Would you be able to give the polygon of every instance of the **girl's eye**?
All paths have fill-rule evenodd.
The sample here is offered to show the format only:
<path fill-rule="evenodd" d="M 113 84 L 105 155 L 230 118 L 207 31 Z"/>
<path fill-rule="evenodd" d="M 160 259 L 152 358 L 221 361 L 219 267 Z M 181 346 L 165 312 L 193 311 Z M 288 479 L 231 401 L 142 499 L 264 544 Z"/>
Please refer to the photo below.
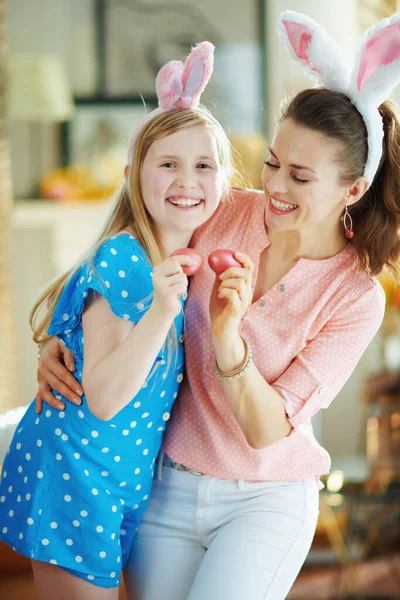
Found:
<path fill-rule="evenodd" d="M 201 163 L 197 165 L 197 167 L 203 169 L 207 169 L 211 167 L 207 164 L 205 163 Z"/>
<path fill-rule="evenodd" d="M 274 169 L 278 169 L 279 167 L 279 165 L 276 165 L 268 161 L 264 161 L 264 164 L 269 167 Z"/>
<path fill-rule="evenodd" d="M 163 167 L 172 168 L 174 167 L 174 164 L 170 162 L 166 162 L 168 163 L 165 163 L 162 165 Z"/>
<path fill-rule="evenodd" d="M 307 183 L 310 181 L 308 180 L 300 179 L 300 178 L 293 174 L 292 177 L 295 182 L 300 183 Z"/>

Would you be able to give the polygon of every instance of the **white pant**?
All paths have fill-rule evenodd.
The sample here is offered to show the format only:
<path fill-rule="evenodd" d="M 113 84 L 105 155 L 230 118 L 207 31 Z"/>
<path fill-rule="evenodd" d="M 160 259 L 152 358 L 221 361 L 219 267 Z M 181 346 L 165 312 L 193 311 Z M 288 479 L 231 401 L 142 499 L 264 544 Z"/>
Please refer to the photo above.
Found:
<path fill-rule="evenodd" d="M 164 467 L 161 480 L 154 481 L 151 499 L 135 541 L 124 577 L 129 592 L 134 578 L 143 594 L 141 600 L 279 600 L 286 597 L 308 553 L 314 534 L 318 517 L 318 486 L 315 478 L 297 482 L 249 482 L 201 476 Z"/>

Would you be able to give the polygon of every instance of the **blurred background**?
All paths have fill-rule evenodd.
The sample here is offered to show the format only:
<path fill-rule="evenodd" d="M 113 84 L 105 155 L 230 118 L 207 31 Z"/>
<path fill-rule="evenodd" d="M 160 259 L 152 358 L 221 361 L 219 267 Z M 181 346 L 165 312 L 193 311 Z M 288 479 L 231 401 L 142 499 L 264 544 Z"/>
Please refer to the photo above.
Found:
<path fill-rule="evenodd" d="M 261 168 L 283 96 L 309 86 L 309 80 L 281 46 L 274 30 L 280 11 L 290 9 L 307 13 L 322 24 L 352 60 L 362 31 L 400 8 L 397 0 L 246 0 L 238 4 L 228 0 L 53 0 L 0 0 L 0 465 L 18 420 L 36 392 L 37 347 L 32 341 L 27 317 L 36 297 L 47 282 L 71 266 L 96 235 L 109 210 L 110 199 L 121 181 L 129 137 L 141 117 L 155 106 L 155 75 L 166 61 L 186 57 L 192 45 L 206 39 L 216 44 L 215 72 L 202 99 L 227 130 L 252 186 L 259 189 Z M 321 515 L 316 537 L 308 559 L 289 597 L 293 599 L 368 598 L 400 598 L 400 288 L 387 276 L 381 278 L 388 299 L 384 324 L 347 384 L 330 408 L 316 416 L 314 426 L 319 440 L 331 454 L 334 468 L 321 495 Z M 0 544 L 0 598 L 34 598 L 29 563 Z M 400 103 L 400 89 L 392 97 Z"/>

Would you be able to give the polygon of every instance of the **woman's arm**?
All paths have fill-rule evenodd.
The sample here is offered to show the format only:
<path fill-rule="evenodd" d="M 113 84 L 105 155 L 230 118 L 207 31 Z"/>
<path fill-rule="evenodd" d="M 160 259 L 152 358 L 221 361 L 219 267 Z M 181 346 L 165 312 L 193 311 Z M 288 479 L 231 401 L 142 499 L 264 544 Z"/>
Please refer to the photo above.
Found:
<path fill-rule="evenodd" d="M 287 419 L 283 399 L 264 379 L 253 362 L 247 371 L 242 377 L 229 381 L 223 381 L 224 390 L 226 399 L 249 445 L 256 449 L 261 449 L 275 442 L 289 434 L 292 428 Z M 219 339 L 213 335 L 214 346 L 218 367 L 225 372 L 230 372 L 243 362 L 245 354 L 244 345 L 239 333 L 225 336 Z"/>
<path fill-rule="evenodd" d="M 226 399 L 248 442 L 253 448 L 263 448 L 289 434 L 292 428 L 296 428 L 307 422 L 322 408 L 326 408 L 335 397 L 351 374 L 380 325 L 384 314 L 384 297 L 379 284 L 367 279 L 364 285 L 355 285 L 347 301 L 295 358 L 277 380 L 270 385 L 256 368 L 257 356 L 253 356 L 254 362 L 242 377 L 223 382 Z M 239 335 L 240 322 L 252 300 L 251 274 L 253 270 L 251 261 L 247 256 L 235 255 L 243 265 L 242 269 L 229 269 L 216 280 L 210 300 L 210 311 L 213 329 L 213 339 L 217 363 L 220 371 L 229 372 L 241 365 L 245 354 L 244 345 Z"/>
<path fill-rule="evenodd" d="M 36 396 L 36 410 L 37 414 L 41 413 L 44 401 L 54 408 L 60 410 L 64 410 L 65 405 L 52 394 L 52 388 L 71 402 L 77 405 L 81 404 L 80 396 L 84 394 L 82 387 L 72 374 L 75 369 L 75 359 L 73 353 L 56 337 L 51 337 L 42 343 L 39 358 L 39 364 L 37 372 L 38 390 Z"/>

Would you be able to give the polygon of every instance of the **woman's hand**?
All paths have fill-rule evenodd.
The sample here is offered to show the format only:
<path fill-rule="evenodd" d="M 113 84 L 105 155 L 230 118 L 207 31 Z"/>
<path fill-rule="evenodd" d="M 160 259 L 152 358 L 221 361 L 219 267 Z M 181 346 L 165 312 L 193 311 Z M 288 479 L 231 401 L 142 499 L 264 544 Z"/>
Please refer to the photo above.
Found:
<path fill-rule="evenodd" d="M 231 267 L 220 275 L 216 277 L 213 288 L 210 300 L 210 313 L 213 333 L 216 338 L 220 339 L 229 335 L 238 333 L 240 321 L 246 312 L 252 301 L 253 292 L 252 287 L 252 274 L 254 270 L 254 266 L 251 260 L 247 255 L 239 253 L 235 253 L 235 258 L 242 264 L 242 268 L 235 267 Z"/>
<path fill-rule="evenodd" d="M 81 405 L 81 400 L 79 396 L 83 395 L 83 390 L 81 385 L 73 376 L 70 372 L 75 370 L 75 361 L 74 356 L 71 351 L 64 346 L 58 338 L 53 337 L 42 344 L 42 349 L 40 353 L 40 360 L 37 375 L 37 379 L 39 386 L 36 397 L 36 412 L 40 414 L 43 407 L 43 402 L 47 402 L 52 407 L 62 411 L 66 406 L 52 394 L 51 388 L 63 395 L 66 399 L 77 405 Z"/>
<path fill-rule="evenodd" d="M 188 256 L 178 255 L 166 259 L 160 264 L 155 266 L 153 275 L 154 295 L 152 306 L 152 310 L 156 310 L 167 317 L 175 318 L 181 312 L 182 308 L 179 297 L 187 292 L 188 282 L 188 277 L 183 273 L 182 265 L 187 265 L 192 266 L 196 263 Z"/>

